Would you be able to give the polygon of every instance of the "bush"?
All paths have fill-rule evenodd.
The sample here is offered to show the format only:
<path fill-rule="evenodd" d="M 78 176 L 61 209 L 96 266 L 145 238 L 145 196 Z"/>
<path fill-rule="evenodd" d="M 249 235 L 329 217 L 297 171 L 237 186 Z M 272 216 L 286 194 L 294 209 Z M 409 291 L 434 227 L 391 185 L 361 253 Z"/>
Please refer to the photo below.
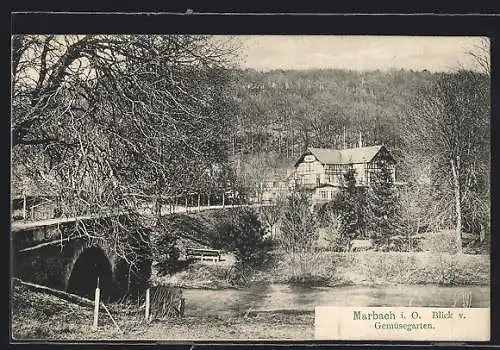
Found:
<path fill-rule="evenodd" d="M 415 279 L 415 283 L 430 283 L 444 285 L 457 285 L 480 284 L 485 284 L 485 282 L 489 282 L 490 268 L 488 256 L 482 255 L 469 255 L 463 254 L 459 255 L 453 254 L 442 253 L 440 254 L 422 254 L 420 264 L 424 264 L 427 268 L 422 268 L 415 272 L 412 277 Z"/>
<path fill-rule="evenodd" d="M 336 279 L 335 274 L 336 262 L 331 260 L 331 256 L 329 252 L 319 251 L 318 252 L 311 251 L 307 252 L 283 252 L 278 260 L 276 268 L 275 274 L 279 276 L 279 282 L 313 285 L 327 285 Z"/>
<path fill-rule="evenodd" d="M 349 244 L 349 239 L 343 234 L 342 229 L 342 220 L 340 215 L 331 214 L 329 219 L 326 222 L 327 226 L 323 228 L 319 229 L 320 246 L 332 251 L 340 252 L 344 251 L 348 248 Z"/>
<path fill-rule="evenodd" d="M 367 280 L 373 282 L 378 282 L 380 281 L 401 284 L 407 284 L 414 283 L 412 280 L 412 276 L 419 267 L 414 254 L 396 253 L 367 252 L 365 253 L 355 254 L 359 268 L 357 272 Z"/>
<path fill-rule="evenodd" d="M 296 252 L 303 251 L 308 251 L 312 249 L 318 238 L 317 223 L 316 215 L 311 210 L 311 204 L 307 193 L 303 191 L 297 191 L 290 194 L 284 207 L 281 225 L 281 231 L 278 238 L 280 246 L 283 250 Z"/>
<path fill-rule="evenodd" d="M 250 208 L 239 208 L 224 218 L 217 224 L 214 227 L 210 234 L 211 244 L 218 249 L 224 249 L 230 251 L 234 251 L 237 261 L 245 266 L 252 266 L 260 264 L 265 260 L 266 254 L 270 248 L 270 241 L 264 238 L 265 231 L 254 210 Z"/>
<path fill-rule="evenodd" d="M 162 285 L 158 285 L 150 287 L 150 319 L 147 321 L 152 321 L 156 319 L 160 319 L 183 316 L 184 310 L 184 303 L 181 289 Z"/>
<path fill-rule="evenodd" d="M 457 246 L 455 236 L 455 231 L 451 230 L 443 230 L 436 232 L 430 232 L 425 235 L 421 242 L 421 250 L 436 253 L 448 253 L 453 254 L 457 252 Z"/>

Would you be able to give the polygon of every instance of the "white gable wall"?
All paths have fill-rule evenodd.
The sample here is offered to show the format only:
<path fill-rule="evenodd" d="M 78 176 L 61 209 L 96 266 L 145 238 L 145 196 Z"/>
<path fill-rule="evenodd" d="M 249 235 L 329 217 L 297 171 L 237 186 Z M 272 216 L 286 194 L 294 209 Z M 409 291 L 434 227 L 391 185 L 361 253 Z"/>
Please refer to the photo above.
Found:
<path fill-rule="evenodd" d="M 297 178 L 301 180 L 302 184 L 309 185 L 316 185 L 317 179 L 317 175 L 320 174 L 320 180 L 322 183 L 325 179 L 324 169 L 322 164 L 316 159 L 313 161 L 303 161 L 299 163 L 297 167 L 296 174 Z"/>

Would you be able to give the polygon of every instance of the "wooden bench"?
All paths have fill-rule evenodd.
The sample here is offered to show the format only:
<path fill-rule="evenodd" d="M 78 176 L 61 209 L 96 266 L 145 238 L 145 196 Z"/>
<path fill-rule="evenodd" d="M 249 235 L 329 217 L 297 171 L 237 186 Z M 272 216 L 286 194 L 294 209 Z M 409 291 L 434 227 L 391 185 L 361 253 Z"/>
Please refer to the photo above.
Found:
<path fill-rule="evenodd" d="M 202 261 L 206 260 L 210 260 L 214 262 L 219 262 L 220 260 L 220 256 L 221 250 L 205 249 L 188 248 L 186 251 L 186 258 L 187 260 L 194 259 L 198 259 Z"/>

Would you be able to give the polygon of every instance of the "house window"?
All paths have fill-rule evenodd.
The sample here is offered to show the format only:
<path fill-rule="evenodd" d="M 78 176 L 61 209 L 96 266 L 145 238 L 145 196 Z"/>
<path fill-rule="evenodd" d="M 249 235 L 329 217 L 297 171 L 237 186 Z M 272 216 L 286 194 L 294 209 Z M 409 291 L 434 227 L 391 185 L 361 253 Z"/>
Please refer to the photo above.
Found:
<path fill-rule="evenodd" d="M 326 191 L 320 191 L 320 195 L 322 199 L 327 199 L 328 197 L 328 192 Z"/>

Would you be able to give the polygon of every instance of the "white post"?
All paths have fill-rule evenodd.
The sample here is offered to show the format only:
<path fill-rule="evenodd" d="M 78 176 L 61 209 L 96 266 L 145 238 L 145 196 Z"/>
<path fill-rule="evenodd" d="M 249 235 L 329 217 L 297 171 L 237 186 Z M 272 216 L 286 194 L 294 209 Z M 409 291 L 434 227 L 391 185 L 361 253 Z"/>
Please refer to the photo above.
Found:
<path fill-rule="evenodd" d="M 149 322 L 150 316 L 150 288 L 147 288 L 146 293 L 145 311 L 145 318 L 147 322 Z"/>
<path fill-rule="evenodd" d="M 24 190 L 23 193 L 23 220 L 26 220 L 27 215 L 26 210 L 26 195 Z"/>
<path fill-rule="evenodd" d="M 201 210 L 201 199 L 200 192 L 198 192 L 198 200 L 197 204 L 198 208 L 198 212 L 202 211 Z"/>
<path fill-rule="evenodd" d="M 185 211 L 187 214 L 188 210 L 188 198 L 186 194 L 185 201 Z"/>
<path fill-rule="evenodd" d="M 97 286 L 95 290 L 95 297 L 94 314 L 93 325 L 93 329 L 96 330 L 98 326 L 98 319 L 100 300 L 99 302 L 100 297 L 99 278 L 98 276 L 97 279 Z"/>
<path fill-rule="evenodd" d="M 223 189 L 222 196 L 222 207 L 225 208 L 225 192 Z"/>

